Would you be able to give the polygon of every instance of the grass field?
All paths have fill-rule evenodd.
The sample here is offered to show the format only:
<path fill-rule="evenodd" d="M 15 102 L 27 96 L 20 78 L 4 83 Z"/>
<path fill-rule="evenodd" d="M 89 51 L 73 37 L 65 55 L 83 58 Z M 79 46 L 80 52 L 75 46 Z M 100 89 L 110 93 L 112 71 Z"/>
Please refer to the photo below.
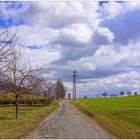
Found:
<path fill-rule="evenodd" d="M 76 103 L 75 104 L 82 110 L 86 112 L 96 119 L 99 123 L 113 134 L 118 138 L 139 138 L 140 140 L 140 96 L 129 96 L 131 97 L 127 97 L 109 98 L 98 98 L 90 99 L 92 98 L 86 99 L 78 99 Z"/>
<path fill-rule="evenodd" d="M 0 107 L 0 137 L 1 139 L 8 138 L 24 138 L 25 133 L 26 135 L 30 133 L 30 132 L 36 128 L 41 120 L 55 109 L 58 107 L 58 103 L 56 102 L 51 105 L 52 106 L 44 107 L 20 107 L 20 119 L 15 119 L 15 108 L 13 107 Z"/>

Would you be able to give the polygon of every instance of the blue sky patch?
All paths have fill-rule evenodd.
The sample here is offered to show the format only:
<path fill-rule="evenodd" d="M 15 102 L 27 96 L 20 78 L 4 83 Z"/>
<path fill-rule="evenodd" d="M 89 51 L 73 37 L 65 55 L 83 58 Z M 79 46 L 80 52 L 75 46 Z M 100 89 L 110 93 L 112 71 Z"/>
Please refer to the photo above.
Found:
<path fill-rule="evenodd" d="M 23 25 L 26 23 L 21 19 L 14 20 L 13 18 L 5 19 L 4 19 L 0 17 L 0 27 L 7 28 L 12 26 L 16 26 Z"/>
<path fill-rule="evenodd" d="M 38 49 L 42 48 L 42 46 L 36 45 L 30 45 L 26 46 L 27 48 L 34 49 Z"/>

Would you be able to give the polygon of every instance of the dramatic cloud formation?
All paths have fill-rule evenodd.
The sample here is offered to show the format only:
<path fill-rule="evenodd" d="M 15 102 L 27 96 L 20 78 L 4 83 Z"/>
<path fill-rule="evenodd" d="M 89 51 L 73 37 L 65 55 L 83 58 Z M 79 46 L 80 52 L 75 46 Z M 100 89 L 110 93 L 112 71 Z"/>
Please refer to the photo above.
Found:
<path fill-rule="evenodd" d="M 25 55 L 29 57 L 33 65 L 38 65 L 42 63 L 47 63 L 47 68 L 50 72 L 50 79 L 55 80 L 59 78 L 63 79 L 69 92 L 72 92 L 72 72 L 75 68 L 79 72 L 77 81 L 78 83 L 77 88 L 79 96 L 87 95 L 92 96 L 100 94 L 105 91 L 112 93 L 117 93 L 122 90 L 140 91 L 139 87 L 140 73 L 140 61 L 139 63 L 140 55 L 140 31 L 139 27 L 140 23 L 140 3 L 132 2 L 57 2 L 0 2 L 0 24 L 1 28 L 5 28 L 12 26 L 14 30 L 18 30 L 18 33 L 22 42 L 26 44 L 25 49 Z"/>

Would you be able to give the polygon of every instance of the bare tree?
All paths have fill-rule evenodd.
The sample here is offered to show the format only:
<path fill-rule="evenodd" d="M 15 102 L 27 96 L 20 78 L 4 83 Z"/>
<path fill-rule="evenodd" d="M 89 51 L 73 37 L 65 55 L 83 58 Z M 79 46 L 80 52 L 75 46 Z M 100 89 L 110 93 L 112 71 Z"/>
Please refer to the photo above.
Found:
<path fill-rule="evenodd" d="M 41 86 L 40 90 L 41 88 L 41 93 L 39 94 L 42 94 L 44 98 L 44 106 L 50 105 L 52 96 L 51 94 L 53 92 L 51 91 L 53 87 L 54 89 L 54 84 L 46 78 L 42 77 L 42 83 L 40 84 Z"/>
<path fill-rule="evenodd" d="M 58 99 L 62 98 L 61 99 L 65 98 L 65 88 L 63 83 L 61 79 L 58 79 L 56 83 L 56 98 Z"/>
<path fill-rule="evenodd" d="M 51 90 L 53 86 L 54 85 L 50 82 L 45 82 L 44 85 L 44 90 L 43 88 L 44 91 L 43 92 L 45 101 L 45 105 L 44 103 L 45 107 L 46 105 L 50 105 L 51 101 Z"/>
<path fill-rule="evenodd" d="M 47 103 L 46 99 L 47 101 L 46 97 L 47 98 L 48 91 L 49 87 L 47 81 L 46 83 L 47 80 L 42 76 L 35 76 L 37 77 L 32 80 L 33 82 L 33 88 L 31 89 L 31 93 L 32 93 L 38 96 L 38 105 L 39 107 L 40 103 L 39 97 L 43 97 L 45 101 L 44 104 L 45 107 Z"/>
<path fill-rule="evenodd" d="M 47 105 L 49 105 L 53 102 L 54 98 L 53 93 L 53 89 L 55 88 L 55 84 L 51 83 L 50 87 L 49 88 L 48 92 Z"/>
<path fill-rule="evenodd" d="M 17 31 L 14 31 L 13 34 L 11 30 L 13 29 L 8 28 L 6 29 L 0 28 L 0 72 L 2 68 L 6 66 L 8 66 L 11 61 L 11 57 L 13 54 L 12 50 L 15 45 L 18 41 L 19 38 L 17 36 Z"/>
<path fill-rule="evenodd" d="M 19 116 L 19 103 L 18 103 L 20 95 L 31 92 L 36 85 L 37 82 L 36 81 L 40 79 L 38 78 L 40 74 L 38 74 L 38 71 L 41 69 L 34 68 L 36 69 L 32 69 L 31 64 L 30 65 L 28 61 L 24 62 L 25 58 L 23 60 L 22 55 L 22 50 L 17 47 L 14 46 L 12 50 L 12 59 L 10 65 L 9 65 L 7 70 L 2 72 L 1 76 L 2 78 L 3 87 L 7 92 L 11 92 L 13 93 L 15 97 L 16 109 L 16 117 L 18 120 Z"/>

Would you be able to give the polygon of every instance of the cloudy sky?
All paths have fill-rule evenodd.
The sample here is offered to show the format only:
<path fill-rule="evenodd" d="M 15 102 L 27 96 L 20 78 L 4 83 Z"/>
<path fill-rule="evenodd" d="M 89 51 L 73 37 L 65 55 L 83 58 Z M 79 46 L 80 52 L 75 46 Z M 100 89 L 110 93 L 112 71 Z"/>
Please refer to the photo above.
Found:
<path fill-rule="evenodd" d="M 140 2 L 0 2 L 0 24 L 1 28 L 13 27 L 13 29 L 18 29 L 18 33 L 22 42 L 25 44 L 24 51 L 25 49 L 25 55 L 29 57 L 33 65 L 38 65 L 43 63 L 47 63 L 47 68 L 50 72 L 49 77 L 52 80 L 59 78 L 63 79 L 65 85 L 70 93 L 72 90 L 72 70 L 78 70 L 77 85 L 77 91 L 79 96 L 86 95 L 92 96 L 106 91 L 110 93 L 116 93 L 122 90 L 140 91 L 140 18 Z"/>

